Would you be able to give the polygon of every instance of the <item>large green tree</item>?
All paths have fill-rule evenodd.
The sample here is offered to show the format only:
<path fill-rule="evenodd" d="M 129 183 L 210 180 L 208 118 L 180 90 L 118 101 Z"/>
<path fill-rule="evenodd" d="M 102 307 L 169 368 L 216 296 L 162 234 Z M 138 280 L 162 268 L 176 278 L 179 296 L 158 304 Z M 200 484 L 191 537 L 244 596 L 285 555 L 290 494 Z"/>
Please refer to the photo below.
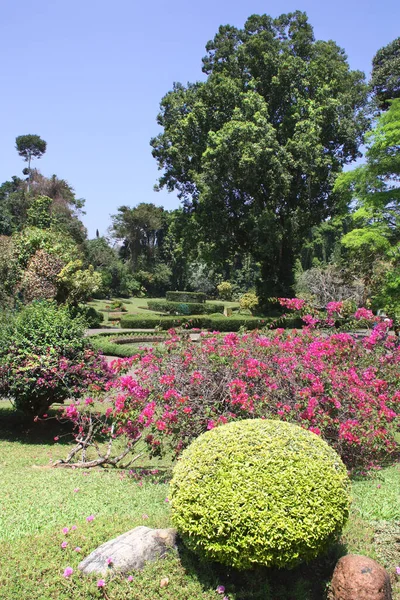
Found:
<path fill-rule="evenodd" d="M 350 70 L 343 50 L 333 42 L 316 41 L 305 13 L 297 12 L 274 19 L 266 15 L 250 17 L 241 30 L 230 26 L 220 27 L 218 34 L 207 45 L 207 54 L 203 60 L 203 71 L 207 76 L 206 81 L 184 86 L 178 83 L 162 100 L 158 123 L 164 130 L 151 141 L 154 156 L 163 172 L 158 186 L 177 191 L 187 211 L 193 213 L 197 226 L 197 239 L 207 244 L 217 261 L 227 260 L 238 251 L 248 253 L 261 264 L 262 296 L 290 293 L 294 262 L 304 238 L 311 226 L 320 223 L 337 210 L 331 192 L 334 179 L 344 165 L 358 156 L 358 148 L 368 124 L 364 110 L 367 92 L 363 73 Z"/>
<path fill-rule="evenodd" d="M 123 254 L 130 260 L 133 269 L 150 267 L 154 263 L 158 251 L 161 245 L 166 225 L 164 211 L 163 207 L 158 207 L 151 203 L 141 203 L 133 208 L 126 206 L 119 207 L 117 215 L 112 215 L 112 225 L 111 230 L 114 237 L 123 243 L 124 250 Z"/>
<path fill-rule="evenodd" d="M 391 99 L 400 98 L 400 36 L 390 43 L 378 50 L 373 59 L 372 65 L 371 86 L 378 107 L 382 110 L 386 110 L 389 108 Z"/>
<path fill-rule="evenodd" d="M 351 203 L 354 209 L 353 216 L 353 229 L 342 238 L 342 243 L 349 253 L 353 268 L 362 274 L 381 304 L 392 304 L 391 311 L 400 310 L 400 98 L 389 102 L 390 108 L 379 117 L 375 127 L 368 137 L 368 146 L 366 154 L 366 163 L 348 172 L 340 174 L 334 187 L 347 204 Z"/>

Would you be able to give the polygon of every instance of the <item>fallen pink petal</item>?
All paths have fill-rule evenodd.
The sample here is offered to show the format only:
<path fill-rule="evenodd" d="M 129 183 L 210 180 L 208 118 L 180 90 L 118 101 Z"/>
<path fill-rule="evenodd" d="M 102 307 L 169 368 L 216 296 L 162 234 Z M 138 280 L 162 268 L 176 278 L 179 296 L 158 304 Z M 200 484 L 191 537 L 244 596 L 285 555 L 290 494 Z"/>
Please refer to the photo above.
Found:
<path fill-rule="evenodd" d="M 63 577 L 68 578 L 74 573 L 72 572 L 74 572 L 72 567 L 66 567 L 63 574 Z"/>

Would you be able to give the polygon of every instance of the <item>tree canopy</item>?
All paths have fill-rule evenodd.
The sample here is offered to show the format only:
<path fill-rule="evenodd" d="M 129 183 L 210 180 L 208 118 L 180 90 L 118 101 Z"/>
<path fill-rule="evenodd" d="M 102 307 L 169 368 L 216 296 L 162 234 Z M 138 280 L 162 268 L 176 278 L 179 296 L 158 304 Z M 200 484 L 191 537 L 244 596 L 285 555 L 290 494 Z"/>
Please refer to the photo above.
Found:
<path fill-rule="evenodd" d="M 389 101 L 389 109 L 380 116 L 375 127 L 368 137 L 368 148 L 366 154 L 366 163 L 348 172 L 341 174 L 336 181 L 335 190 L 344 197 L 346 203 L 352 203 L 354 210 L 353 216 L 354 228 L 342 238 L 342 243 L 348 250 L 351 256 L 353 265 L 366 277 L 368 281 L 373 283 L 373 278 L 379 276 L 378 286 L 380 289 L 378 302 L 388 310 L 396 311 L 399 307 L 400 287 L 400 98 Z M 377 264 L 383 260 L 385 264 Z"/>
<path fill-rule="evenodd" d="M 386 110 L 389 108 L 391 99 L 400 98 L 400 36 L 390 43 L 378 50 L 373 59 L 372 66 L 371 87 L 378 106 L 381 110 Z"/>
<path fill-rule="evenodd" d="M 203 60 L 203 71 L 207 76 L 207 81 L 184 86 L 178 83 L 162 100 L 158 122 L 164 130 L 151 141 L 154 156 L 163 172 L 158 186 L 177 191 L 187 211 L 195 215 L 197 240 L 209 243 L 219 261 L 226 260 L 239 249 L 250 254 L 261 263 L 262 293 L 264 297 L 290 292 L 294 262 L 304 237 L 311 227 L 334 213 L 336 208 L 331 191 L 335 177 L 343 165 L 355 159 L 368 123 L 364 110 L 367 90 L 363 73 L 349 69 L 344 51 L 333 42 L 316 41 L 305 13 L 297 11 L 274 19 L 267 15 L 252 15 L 241 29 L 222 25 L 214 39 L 207 44 L 207 54 Z"/>

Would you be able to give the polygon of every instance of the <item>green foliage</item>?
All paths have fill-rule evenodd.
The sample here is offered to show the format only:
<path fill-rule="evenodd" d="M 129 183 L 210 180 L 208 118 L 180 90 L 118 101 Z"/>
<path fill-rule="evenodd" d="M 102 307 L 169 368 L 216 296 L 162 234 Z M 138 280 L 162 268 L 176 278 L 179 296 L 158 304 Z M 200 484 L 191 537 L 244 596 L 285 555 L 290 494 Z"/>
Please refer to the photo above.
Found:
<path fill-rule="evenodd" d="M 90 328 L 99 328 L 104 321 L 104 315 L 93 307 L 86 305 L 69 306 L 69 312 L 73 318 L 79 317 L 84 320 L 87 327 Z"/>
<path fill-rule="evenodd" d="M 16 287 L 21 274 L 17 259 L 13 241 L 10 237 L 2 236 L 0 234 L 0 307 L 11 306 L 16 295 Z"/>
<path fill-rule="evenodd" d="M 376 267 L 380 261 L 392 263 L 393 270 L 398 266 L 398 254 L 397 247 L 400 241 L 400 188 L 398 184 L 400 177 L 400 154 L 398 150 L 400 143 L 400 98 L 390 101 L 390 108 L 380 116 L 374 129 L 370 134 L 368 148 L 366 154 L 366 163 L 339 176 L 335 184 L 335 192 L 354 206 L 353 218 L 353 229 L 344 235 L 341 242 L 347 253 L 347 257 L 351 262 L 352 271 L 362 277 L 372 296 L 379 296 L 381 290 L 374 285 Z"/>
<path fill-rule="evenodd" d="M 16 137 L 16 148 L 20 156 L 23 157 L 26 162 L 30 162 L 31 158 L 40 158 L 46 151 L 47 143 L 43 140 L 38 135 L 32 134 L 28 134 Z"/>
<path fill-rule="evenodd" d="M 2 332 L 0 339 L 0 395 L 11 398 L 16 408 L 34 414 L 40 414 L 55 402 L 61 402 L 65 399 L 74 395 L 74 383 L 62 366 L 62 360 L 67 365 L 83 362 L 86 343 L 84 336 L 85 322 L 79 318 L 72 318 L 66 307 L 57 307 L 55 303 L 43 301 L 33 303 L 9 318 L 6 333 Z"/>
<path fill-rule="evenodd" d="M 202 292 L 192 292 L 172 291 L 168 291 L 166 294 L 167 301 L 174 302 L 182 302 L 201 303 L 205 303 L 206 299 L 206 294 Z"/>
<path fill-rule="evenodd" d="M 26 267 L 31 257 L 39 250 L 43 250 L 49 254 L 56 256 L 66 264 L 71 261 L 80 258 L 80 252 L 74 240 L 65 234 L 56 230 L 50 229 L 42 229 L 35 227 L 27 227 L 13 236 L 13 240 L 19 263 L 22 268 Z"/>
<path fill-rule="evenodd" d="M 163 172 L 158 186 L 177 191 L 194 225 L 190 231 L 194 243 L 207 248 L 208 265 L 226 263 L 238 253 L 247 253 L 260 265 L 261 277 L 259 291 L 264 299 L 274 295 L 287 295 L 291 290 L 294 261 L 311 226 L 317 225 L 337 211 L 337 204 L 331 192 L 335 176 L 345 164 L 358 157 L 358 148 L 368 124 L 365 112 L 367 89 L 362 72 L 350 71 L 344 51 L 333 42 L 316 41 L 305 13 L 298 11 L 274 19 L 267 15 L 252 15 L 241 29 L 227 25 L 221 26 L 215 37 L 207 45 L 207 54 L 203 60 L 204 81 L 184 86 L 178 83 L 162 100 L 158 123 L 164 130 L 151 141 L 154 156 Z"/>
<path fill-rule="evenodd" d="M 219 313 L 223 314 L 224 310 L 224 305 L 222 304 L 211 303 L 177 302 L 148 300 L 147 304 L 150 310 L 172 314 L 185 315 L 195 315 Z"/>
<path fill-rule="evenodd" d="M 164 211 L 163 207 L 158 207 L 151 203 L 141 203 L 133 208 L 126 206 L 119 207 L 117 215 L 112 215 L 112 231 L 115 238 L 123 241 L 123 255 L 130 261 L 131 266 L 135 270 L 141 268 L 146 271 L 153 265 L 158 256 L 163 237 L 163 232 L 166 227 Z"/>
<path fill-rule="evenodd" d="M 0 235 L 5 235 L 9 236 L 16 231 L 20 230 L 25 225 L 28 205 L 28 200 L 27 196 L 21 188 L 23 182 L 20 178 L 13 176 L 11 181 L 5 181 L 0 187 Z"/>
<path fill-rule="evenodd" d="M 53 219 L 51 214 L 50 209 L 52 203 L 52 199 L 46 196 L 36 196 L 30 203 L 27 212 L 27 226 L 37 227 L 41 229 L 48 229 L 52 224 Z"/>
<path fill-rule="evenodd" d="M 370 85 L 379 109 L 386 110 L 389 108 L 391 99 L 400 98 L 400 36 L 390 43 L 378 50 L 373 59 L 372 66 L 372 73 Z"/>
<path fill-rule="evenodd" d="M 285 422 L 262 420 L 247 420 L 218 427 L 199 436 L 183 454 L 175 467 L 171 487 L 172 522 L 176 526 L 186 545 L 201 556 L 242 570 L 261 565 L 290 568 L 301 562 L 312 560 L 322 553 L 341 531 L 348 517 L 350 504 L 348 472 L 336 452 L 317 436 L 296 426 Z"/>
<path fill-rule="evenodd" d="M 222 281 L 217 287 L 219 297 L 223 299 L 228 301 L 232 299 L 233 288 L 231 283 L 226 281 Z"/>
<path fill-rule="evenodd" d="M 110 306 L 111 306 L 111 310 L 117 310 L 126 311 L 126 308 L 122 300 L 116 299 L 114 300 L 112 300 Z"/>
<path fill-rule="evenodd" d="M 153 315 L 128 315 L 121 318 L 120 323 L 122 328 L 143 329 L 159 328 L 165 330 L 172 328 L 182 327 L 186 329 L 200 328 L 205 330 L 226 332 L 233 331 L 238 331 L 242 329 L 252 330 L 262 328 L 266 326 L 274 320 L 271 318 L 257 318 L 241 316 L 237 316 L 227 317 L 210 315 L 206 316 L 201 315 L 168 317 Z"/>
<path fill-rule="evenodd" d="M 146 291 L 149 296 L 158 297 L 164 295 L 166 291 L 170 286 L 171 274 L 171 269 L 167 264 L 158 261 L 153 266 L 151 270 L 147 271 L 143 270 L 139 270 L 135 272 L 135 277 L 141 285 Z"/>
<path fill-rule="evenodd" d="M 62 300 L 75 305 L 90 299 L 96 291 L 100 289 L 102 281 L 101 274 L 94 271 L 94 267 L 90 265 L 88 269 L 82 269 L 83 264 L 81 260 L 76 260 L 68 263 L 58 274 L 57 279 L 59 286 L 58 297 Z"/>
<path fill-rule="evenodd" d="M 248 292 L 240 297 L 239 302 L 240 306 L 240 310 L 248 310 L 252 311 L 259 304 L 259 300 L 256 294 L 251 292 Z"/>

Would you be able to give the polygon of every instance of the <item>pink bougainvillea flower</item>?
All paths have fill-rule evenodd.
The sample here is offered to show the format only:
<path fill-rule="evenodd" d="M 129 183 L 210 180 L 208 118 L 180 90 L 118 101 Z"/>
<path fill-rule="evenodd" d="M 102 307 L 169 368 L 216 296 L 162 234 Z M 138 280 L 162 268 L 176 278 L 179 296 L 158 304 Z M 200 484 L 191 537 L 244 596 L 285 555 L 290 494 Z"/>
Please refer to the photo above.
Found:
<path fill-rule="evenodd" d="M 76 524 L 75 526 L 74 524 L 71 528 L 71 531 L 75 531 L 77 528 Z"/>
<path fill-rule="evenodd" d="M 73 568 L 68 566 L 68 567 L 65 568 L 63 575 L 63 577 L 68 578 L 73 574 Z"/>
<path fill-rule="evenodd" d="M 165 498 L 165 502 L 169 503 L 167 502 L 169 502 L 169 498 L 167 498 L 169 497 Z"/>
<path fill-rule="evenodd" d="M 61 548 L 65 549 L 68 545 L 68 542 L 64 541 L 63 543 L 62 541 Z"/>
<path fill-rule="evenodd" d="M 68 527 L 64 527 L 62 530 L 63 534 L 65 534 L 65 535 L 69 533 L 69 529 Z"/>
<path fill-rule="evenodd" d="M 95 519 L 94 515 L 89 515 L 91 516 L 86 517 L 86 521 L 89 522 L 93 521 Z"/>
<path fill-rule="evenodd" d="M 106 559 L 108 560 L 106 561 L 108 566 L 112 565 L 113 563 L 113 559 L 110 557 Z"/>
<path fill-rule="evenodd" d="M 133 580 L 133 576 L 131 575 L 129 576 L 128 576 L 127 580 L 130 582 L 134 581 Z"/>
<path fill-rule="evenodd" d="M 396 569 L 396 574 L 399 575 L 400 575 L 400 566 L 397 566 Z"/>
<path fill-rule="evenodd" d="M 97 587 L 101 588 L 105 587 L 106 584 L 104 580 L 102 579 L 101 579 L 97 581 Z"/>
<path fill-rule="evenodd" d="M 74 491 L 74 493 L 76 493 L 80 491 L 80 488 L 75 488 Z"/>
<path fill-rule="evenodd" d="M 58 441 L 59 440 L 59 436 L 55 436 L 54 439 L 54 441 Z"/>
<path fill-rule="evenodd" d="M 79 547 L 77 547 L 73 550 L 76 552 L 81 552 L 81 548 Z"/>
<path fill-rule="evenodd" d="M 222 594 L 224 594 L 225 590 L 225 587 L 221 585 L 218 585 L 216 589 L 217 593 Z"/>

